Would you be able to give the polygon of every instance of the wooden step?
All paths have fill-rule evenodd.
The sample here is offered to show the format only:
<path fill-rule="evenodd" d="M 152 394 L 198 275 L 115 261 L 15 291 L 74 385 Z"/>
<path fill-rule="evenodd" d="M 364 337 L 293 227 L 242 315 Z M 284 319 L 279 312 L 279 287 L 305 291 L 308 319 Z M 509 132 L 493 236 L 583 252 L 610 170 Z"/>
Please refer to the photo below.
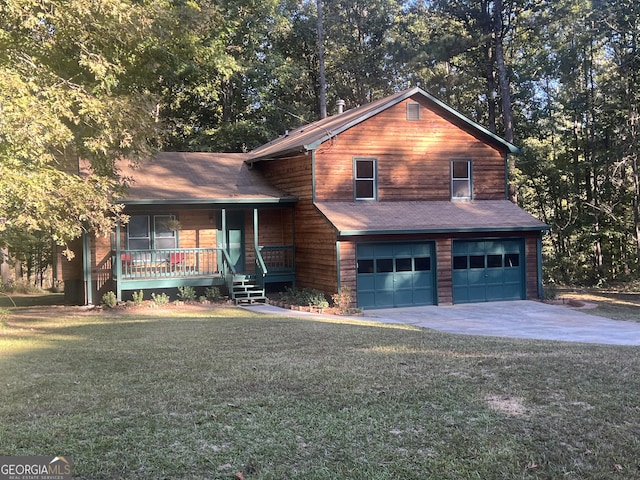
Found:
<path fill-rule="evenodd" d="M 243 303 L 266 302 L 267 298 L 266 298 L 264 289 L 260 288 L 255 285 L 255 278 L 249 275 L 235 275 L 231 287 L 231 296 L 236 304 Z"/>

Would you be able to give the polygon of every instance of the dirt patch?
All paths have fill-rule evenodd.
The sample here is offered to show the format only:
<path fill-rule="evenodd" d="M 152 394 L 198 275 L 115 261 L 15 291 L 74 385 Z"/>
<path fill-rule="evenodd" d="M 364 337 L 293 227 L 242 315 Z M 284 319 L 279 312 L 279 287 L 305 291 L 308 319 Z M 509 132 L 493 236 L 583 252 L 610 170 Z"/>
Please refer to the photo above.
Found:
<path fill-rule="evenodd" d="M 486 400 L 490 407 L 495 410 L 510 416 L 526 416 L 529 414 L 529 410 L 524 406 L 523 399 L 519 397 L 508 395 L 488 395 Z"/>

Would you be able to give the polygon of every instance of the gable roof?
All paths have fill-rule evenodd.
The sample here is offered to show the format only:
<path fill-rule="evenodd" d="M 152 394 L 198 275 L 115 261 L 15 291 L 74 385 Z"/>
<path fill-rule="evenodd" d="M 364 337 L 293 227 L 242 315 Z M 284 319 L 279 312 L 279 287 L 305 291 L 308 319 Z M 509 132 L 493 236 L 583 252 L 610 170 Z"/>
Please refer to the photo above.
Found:
<path fill-rule="evenodd" d="M 151 160 L 133 167 L 126 162 L 118 165 L 121 176 L 128 180 L 129 186 L 125 197 L 121 202 L 129 205 L 140 204 L 165 204 L 232 203 L 278 203 L 293 202 L 298 199 L 287 195 L 271 185 L 257 172 L 251 170 L 245 162 L 247 155 L 240 153 L 204 153 L 182 152 L 160 152 Z"/>
<path fill-rule="evenodd" d="M 483 200 L 481 201 L 455 201 L 359 202 L 319 202 L 315 205 L 341 236 L 384 234 L 443 233 L 462 232 L 533 231 L 549 230 L 548 226 L 508 200 Z"/>
<path fill-rule="evenodd" d="M 345 112 L 300 127 L 276 139 L 249 152 L 247 160 L 250 163 L 282 156 L 316 149 L 324 142 L 346 130 L 391 107 L 415 95 L 419 95 L 439 113 L 445 115 L 462 128 L 484 139 L 490 143 L 496 144 L 511 153 L 521 153 L 520 149 L 455 110 L 418 87 L 409 89 Z"/>

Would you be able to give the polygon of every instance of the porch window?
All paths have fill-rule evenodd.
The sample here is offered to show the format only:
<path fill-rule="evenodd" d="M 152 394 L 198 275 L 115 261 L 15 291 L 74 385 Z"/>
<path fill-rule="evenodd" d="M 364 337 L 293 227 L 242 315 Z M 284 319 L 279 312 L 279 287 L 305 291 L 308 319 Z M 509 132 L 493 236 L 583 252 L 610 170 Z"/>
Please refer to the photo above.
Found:
<path fill-rule="evenodd" d="M 354 158 L 354 178 L 355 200 L 376 200 L 377 195 L 376 162 L 376 158 Z"/>
<path fill-rule="evenodd" d="M 470 200 L 472 197 L 471 160 L 467 159 L 455 159 L 451 161 L 451 198 L 454 199 Z"/>
<path fill-rule="evenodd" d="M 176 218 L 171 215 L 132 215 L 127 226 L 127 235 L 128 249 L 133 250 L 168 249 L 177 248 L 177 236 L 176 231 L 170 229 L 170 222 Z"/>

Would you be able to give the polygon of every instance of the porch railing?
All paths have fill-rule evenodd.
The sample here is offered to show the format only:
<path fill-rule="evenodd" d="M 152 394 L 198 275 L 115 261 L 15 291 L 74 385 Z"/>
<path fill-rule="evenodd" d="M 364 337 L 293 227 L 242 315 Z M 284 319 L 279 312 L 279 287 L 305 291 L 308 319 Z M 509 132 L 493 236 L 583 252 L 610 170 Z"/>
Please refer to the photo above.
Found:
<path fill-rule="evenodd" d="M 295 266 L 294 245 L 282 245 L 280 246 L 263 246 L 259 247 L 259 250 L 265 265 L 269 273 L 291 272 L 295 270 Z"/>
<path fill-rule="evenodd" d="M 136 250 L 120 250 L 118 268 L 114 267 L 118 261 L 116 251 L 113 252 L 113 276 L 119 273 L 121 281 L 146 281 L 191 278 L 216 277 L 222 279 L 226 283 L 232 280 L 236 271 L 230 260 L 228 253 L 222 248 L 178 248 L 174 249 Z M 255 254 L 256 261 L 255 270 L 257 283 L 263 287 L 266 281 L 293 278 L 295 271 L 294 246 L 261 246 Z"/>
<path fill-rule="evenodd" d="M 229 263 L 226 259 L 225 251 L 220 248 L 195 248 L 191 249 L 166 249 L 144 250 L 120 250 L 121 271 L 122 279 L 126 280 L 133 279 L 147 279 L 175 277 L 223 276 L 229 268 Z"/>

